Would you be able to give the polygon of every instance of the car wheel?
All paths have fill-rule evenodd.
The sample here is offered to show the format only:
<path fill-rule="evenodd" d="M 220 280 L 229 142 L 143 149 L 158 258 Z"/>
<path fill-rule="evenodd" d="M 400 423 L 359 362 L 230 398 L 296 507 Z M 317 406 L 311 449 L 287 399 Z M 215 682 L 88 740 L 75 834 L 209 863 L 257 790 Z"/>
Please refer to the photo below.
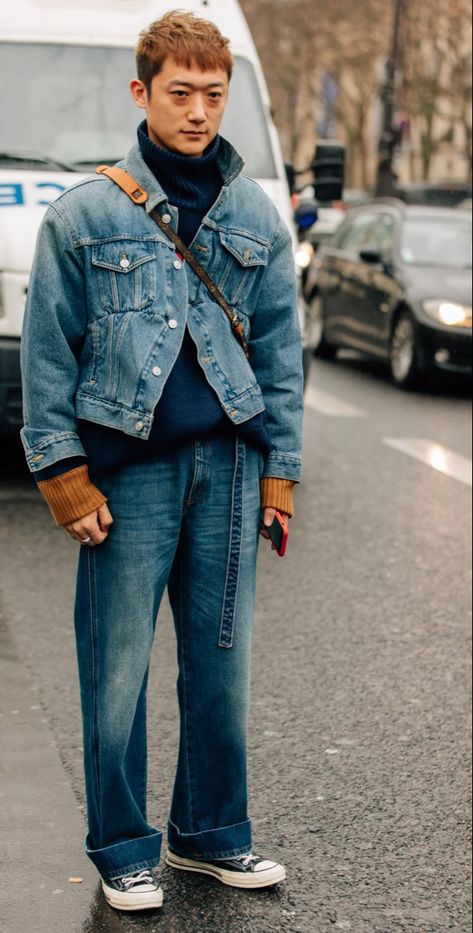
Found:
<path fill-rule="evenodd" d="M 326 342 L 324 334 L 325 330 L 325 323 L 323 313 L 323 305 L 320 295 L 314 295 L 310 303 L 309 324 L 309 342 L 315 356 L 322 359 L 333 359 L 337 351 L 336 347 L 330 345 Z"/>
<path fill-rule="evenodd" d="M 411 388 L 416 382 L 419 375 L 419 355 L 417 335 L 414 321 L 411 314 L 406 311 L 400 315 L 395 324 L 391 338 L 390 351 L 390 366 L 392 381 L 400 388 Z"/>

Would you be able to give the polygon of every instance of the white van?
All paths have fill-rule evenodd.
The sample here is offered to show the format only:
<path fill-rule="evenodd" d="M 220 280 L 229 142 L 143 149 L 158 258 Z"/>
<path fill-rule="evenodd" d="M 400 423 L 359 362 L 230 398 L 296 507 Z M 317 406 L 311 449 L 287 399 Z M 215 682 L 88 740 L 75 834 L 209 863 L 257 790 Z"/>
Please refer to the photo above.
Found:
<path fill-rule="evenodd" d="M 3 91 L 0 112 L 0 434 L 17 432 L 21 424 L 21 400 L 19 346 L 25 300 L 37 232 L 46 207 L 59 193 L 102 163 L 111 164 L 123 158 L 136 139 L 136 128 L 142 117 L 129 95 L 128 82 L 135 75 L 134 46 L 141 29 L 173 7 L 193 11 L 215 22 L 231 40 L 236 62 L 229 103 L 222 132 L 246 159 L 245 173 L 257 180 L 272 199 L 289 225 L 293 224 L 290 197 L 278 136 L 271 116 L 269 98 L 256 49 L 237 0 L 157 0 L 16 0 L 0 8 L 0 85 Z"/>

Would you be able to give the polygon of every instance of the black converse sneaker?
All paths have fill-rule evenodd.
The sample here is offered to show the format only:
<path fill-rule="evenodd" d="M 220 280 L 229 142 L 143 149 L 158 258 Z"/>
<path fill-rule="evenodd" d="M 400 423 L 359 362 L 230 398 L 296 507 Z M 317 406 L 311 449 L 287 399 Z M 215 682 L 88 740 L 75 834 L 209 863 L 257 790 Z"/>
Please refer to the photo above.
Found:
<path fill-rule="evenodd" d="M 261 888 L 274 885 L 285 880 L 286 876 L 285 868 L 276 862 L 261 858 L 251 853 L 226 860 L 210 861 L 202 861 L 184 858 L 174 853 L 168 849 L 166 859 L 167 865 L 177 869 L 196 872 L 211 876 L 225 884 L 230 886 L 249 889 Z"/>
<path fill-rule="evenodd" d="M 147 869 L 114 879 L 102 879 L 102 887 L 106 900 L 111 907 L 125 911 L 138 911 L 158 908 L 162 906 L 163 900 L 163 892 L 156 875 L 152 870 Z"/>

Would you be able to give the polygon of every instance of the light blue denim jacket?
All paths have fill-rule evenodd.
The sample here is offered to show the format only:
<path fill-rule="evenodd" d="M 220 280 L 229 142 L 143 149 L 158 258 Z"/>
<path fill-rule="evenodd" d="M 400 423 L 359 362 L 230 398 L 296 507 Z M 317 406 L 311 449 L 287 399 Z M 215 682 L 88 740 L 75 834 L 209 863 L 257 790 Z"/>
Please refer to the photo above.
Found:
<path fill-rule="evenodd" d="M 177 230 L 178 214 L 135 146 L 121 165 L 149 192 L 146 210 L 136 205 L 105 176 L 93 175 L 64 192 L 48 209 L 40 230 L 29 288 L 22 343 L 25 424 L 21 435 L 32 472 L 64 459 L 86 454 L 77 432 L 77 419 L 86 419 L 146 440 L 149 436 L 156 407 L 180 349 L 186 325 L 197 347 L 199 360 L 228 417 L 237 425 L 266 409 L 268 434 L 273 447 L 265 462 L 264 475 L 299 481 L 301 468 L 301 428 L 303 401 L 301 345 L 297 309 L 297 293 L 291 236 L 273 204 L 257 184 L 242 175 L 243 161 L 230 144 L 222 139 L 218 163 L 224 182 L 220 197 L 204 219 L 191 247 L 244 325 L 250 348 L 250 362 L 233 334 L 228 319 L 187 264 L 179 263 L 174 246 L 147 213 L 158 205 Z"/>

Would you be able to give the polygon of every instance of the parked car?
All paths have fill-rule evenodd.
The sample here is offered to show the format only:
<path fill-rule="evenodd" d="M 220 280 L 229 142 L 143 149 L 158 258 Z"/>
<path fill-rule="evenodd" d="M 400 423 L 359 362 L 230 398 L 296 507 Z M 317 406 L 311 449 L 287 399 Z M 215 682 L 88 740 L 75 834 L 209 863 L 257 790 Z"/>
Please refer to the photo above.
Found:
<path fill-rule="evenodd" d="M 472 197 L 472 190 L 470 185 L 464 183 L 451 181 L 437 182 L 428 182 L 412 182 L 398 188 L 397 191 L 397 196 L 402 200 L 409 204 L 420 204 L 428 206 L 451 207 L 456 207 L 463 201 Z"/>
<path fill-rule="evenodd" d="M 339 202 L 334 202 L 334 206 L 341 206 L 345 212 L 350 209 L 363 206 L 370 202 L 372 196 L 366 189 L 358 189 L 344 188 L 343 193 L 343 199 Z"/>
<path fill-rule="evenodd" d="M 351 211 L 329 245 L 324 246 L 314 258 L 307 279 L 305 298 L 309 306 L 309 341 L 316 355 L 327 358 L 334 357 L 338 348 L 355 348 L 388 362 L 393 380 L 400 388 L 412 385 L 420 375 L 430 372 L 472 373 L 471 212 L 456 209 L 410 206 L 394 199 L 379 199 L 362 208 Z"/>

